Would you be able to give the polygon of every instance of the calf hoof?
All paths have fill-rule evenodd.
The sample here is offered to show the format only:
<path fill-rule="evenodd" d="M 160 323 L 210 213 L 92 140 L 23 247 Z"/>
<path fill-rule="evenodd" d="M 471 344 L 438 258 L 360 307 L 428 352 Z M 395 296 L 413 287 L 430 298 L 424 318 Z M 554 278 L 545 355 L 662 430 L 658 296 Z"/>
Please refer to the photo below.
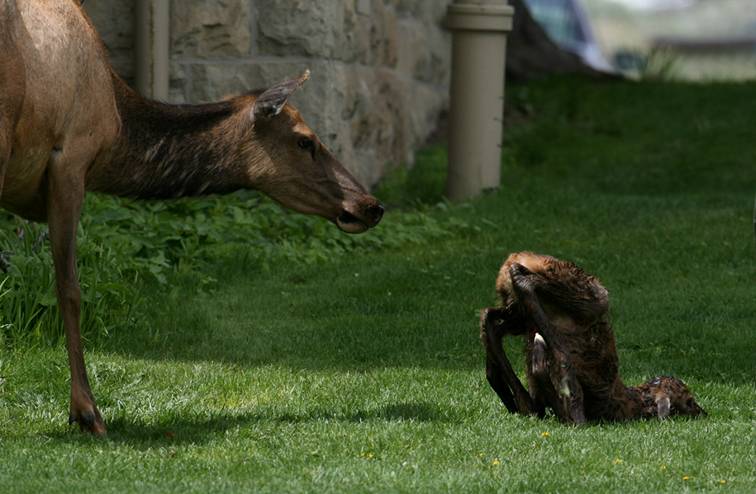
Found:
<path fill-rule="evenodd" d="M 107 432 L 106 428 L 99 412 L 94 405 L 87 406 L 76 409 L 72 406 L 69 415 L 69 425 L 77 422 L 82 432 L 88 432 L 96 436 L 101 437 L 105 436 Z"/>
<path fill-rule="evenodd" d="M 546 343 L 543 337 L 539 333 L 535 333 L 532 349 L 531 371 L 534 376 L 546 376 L 548 372 L 548 365 L 546 353 Z"/>
<path fill-rule="evenodd" d="M 523 265 L 515 262 L 510 266 L 509 271 L 510 277 L 512 284 L 518 287 L 519 289 L 527 291 L 533 289 L 533 284 L 531 278 L 530 278 L 533 273 Z"/>

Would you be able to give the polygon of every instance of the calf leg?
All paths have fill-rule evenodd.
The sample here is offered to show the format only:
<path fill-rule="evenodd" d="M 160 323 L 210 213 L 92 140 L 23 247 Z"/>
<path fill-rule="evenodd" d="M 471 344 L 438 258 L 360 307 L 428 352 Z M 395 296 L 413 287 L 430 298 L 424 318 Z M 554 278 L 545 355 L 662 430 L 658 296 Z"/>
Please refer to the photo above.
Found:
<path fill-rule="evenodd" d="M 517 296 L 518 301 L 531 321 L 538 329 L 543 336 L 550 347 L 554 348 L 559 339 L 558 335 L 552 326 L 540 302 L 536 293 L 536 289 L 539 279 L 538 275 L 532 273 L 519 263 L 514 263 L 510 268 L 510 275 L 512 282 L 513 289 Z"/>
<path fill-rule="evenodd" d="M 530 272 L 522 265 L 515 263 L 510 267 L 510 274 L 513 288 L 522 307 L 530 320 L 538 329 L 543 338 L 534 342 L 535 348 L 533 354 L 537 359 L 532 362 L 528 362 L 537 381 L 543 383 L 549 380 L 557 398 L 550 403 L 561 420 L 581 424 L 586 422 L 582 387 L 577 379 L 568 355 L 562 348 L 561 337 L 552 325 L 547 316 L 536 293 L 536 289 L 539 280 L 538 276 Z M 546 373 L 548 373 L 548 380 L 544 379 Z"/>
<path fill-rule="evenodd" d="M 553 369 L 549 373 L 552 386 L 557 390 L 557 395 L 559 402 L 557 408 L 557 414 L 562 421 L 578 424 L 584 424 L 586 421 L 584 406 L 584 396 L 581 384 L 577 379 L 573 368 L 566 355 L 558 351 L 554 352 L 555 358 L 552 364 Z"/>
<path fill-rule="evenodd" d="M 503 336 L 508 333 L 513 334 L 518 333 L 520 328 L 516 328 L 516 323 L 506 309 L 496 308 L 490 308 L 482 310 L 480 325 L 480 337 L 486 351 L 486 373 L 488 382 L 504 404 L 511 413 L 531 414 L 540 413 L 530 396 L 516 375 L 502 348 Z"/>
<path fill-rule="evenodd" d="M 97 435 L 104 435 L 106 431 L 102 418 L 95 404 L 87 376 L 80 336 L 80 291 L 76 270 L 76 231 L 84 195 L 84 182 L 71 174 L 64 165 L 53 158 L 49 167 L 48 176 L 47 210 L 51 245 L 56 275 L 57 296 L 64 323 L 71 378 L 71 395 L 69 423 L 77 422 L 82 430 L 86 430 Z"/>

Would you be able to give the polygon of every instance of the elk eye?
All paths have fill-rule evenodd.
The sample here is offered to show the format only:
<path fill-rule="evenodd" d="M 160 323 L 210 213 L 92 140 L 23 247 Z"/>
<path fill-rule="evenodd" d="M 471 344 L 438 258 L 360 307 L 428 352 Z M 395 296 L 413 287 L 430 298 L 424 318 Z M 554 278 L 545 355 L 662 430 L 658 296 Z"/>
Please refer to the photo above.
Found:
<path fill-rule="evenodd" d="M 315 147 L 314 141 L 308 138 L 301 138 L 298 142 L 298 147 L 311 153 L 314 153 Z"/>

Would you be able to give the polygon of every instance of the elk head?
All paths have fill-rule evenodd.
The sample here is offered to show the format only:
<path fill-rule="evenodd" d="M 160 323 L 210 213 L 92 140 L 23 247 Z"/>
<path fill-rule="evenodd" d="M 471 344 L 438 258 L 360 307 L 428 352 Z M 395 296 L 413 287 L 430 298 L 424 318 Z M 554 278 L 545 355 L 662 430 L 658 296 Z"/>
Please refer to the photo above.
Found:
<path fill-rule="evenodd" d="M 384 209 L 380 202 L 370 194 L 329 151 L 304 121 L 298 111 L 286 101 L 309 77 L 309 70 L 302 75 L 298 78 L 282 82 L 262 92 L 256 97 L 248 114 L 252 124 L 254 150 L 251 167 L 248 172 L 255 188 L 263 192 L 284 206 L 302 213 L 318 215 L 332 221 L 343 231 L 350 233 L 361 233 L 378 224 L 382 217 Z"/>

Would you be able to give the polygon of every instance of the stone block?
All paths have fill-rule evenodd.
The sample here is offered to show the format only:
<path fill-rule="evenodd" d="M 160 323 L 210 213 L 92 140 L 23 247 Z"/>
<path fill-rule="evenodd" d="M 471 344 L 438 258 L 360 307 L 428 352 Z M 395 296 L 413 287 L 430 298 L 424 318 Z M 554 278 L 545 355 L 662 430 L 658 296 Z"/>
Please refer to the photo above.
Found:
<path fill-rule="evenodd" d="M 323 58 L 339 58 L 343 48 L 344 5 L 338 1 L 317 2 L 310 0 L 257 0 L 255 4 L 257 20 L 258 38 L 258 53 L 265 55 L 290 56 L 295 55 Z"/>
<path fill-rule="evenodd" d="M 397 29 L 397 21 L 396 14 L 393 7 L 384 5 L 384 0 L 373 0 L 372 11 L 370 18 L 372 22 L 371 31 L 371 65 L 393 67 L 396 65 L 398 56 Z"/>
<path fill-rule="evenodd" d="M 250 2 L 243 0 L 199 0 L 190 2 L 179 0 L 173 0 L 171 4 L 171 34 L 172 56 L 176 58 L 198 57 L 203 58 L 247 57 L 251 51 L 251 33 Z"/>
<path fill-rule="evenodd" d="M 344 22 L 342 34 L 343 41 L 337 58 L 345 62 L 365 64 L 369 63 L 371 46 L 371 31 L 372 21 L 369 15 L 364 14 L 365 10 L 370 8 L 370 0 L 364 0 L 363 5 L 360 10 L 356 4 L 348 1 L 344 3 L 344 9 L 343 18 Z"/>
<path fill-rule="evenodd" d="M 189 82 L 186 65 L 173 61 L 172 60 L 170 71 L 169 102 L 176 104 L 183 104 L 187 102 L 187 91 Z"/>
<path fill-rule="evenodd" d="M 451 2 L 451 0 L 427 0 L 423 1 L 411 0 L 385 0 L 387 4 L 392 5 L 396 10 L 399 16 L 407 18 L 412 18 L 428 26 L 433 26 L 437 28 L 441 28 L 446 14 L 447 7 Z"/>
<path fill-rule="evenodd" d="M 133 57 L 134 42 L 133 37 L 134 15 L 133 0 L 111 0 L 107 2 L 85 2 L 84 6 L 87 13 L 96 27 L 108 51 L 110 61 L 118 73 L 128 80 L 133 79 L 134 74 L 133 70 L 134 66 Z"/>
<path fill-rule="evenodd" d="M 190 101 L 197 103 L 211 102 L 229 98 L 260 86 L 260 65 L 251 63 L 223 62 L 204 62 L 202 63 L 191 63 L 187 64 L 188 69 L 191 80 L 188 97 Z"/>

